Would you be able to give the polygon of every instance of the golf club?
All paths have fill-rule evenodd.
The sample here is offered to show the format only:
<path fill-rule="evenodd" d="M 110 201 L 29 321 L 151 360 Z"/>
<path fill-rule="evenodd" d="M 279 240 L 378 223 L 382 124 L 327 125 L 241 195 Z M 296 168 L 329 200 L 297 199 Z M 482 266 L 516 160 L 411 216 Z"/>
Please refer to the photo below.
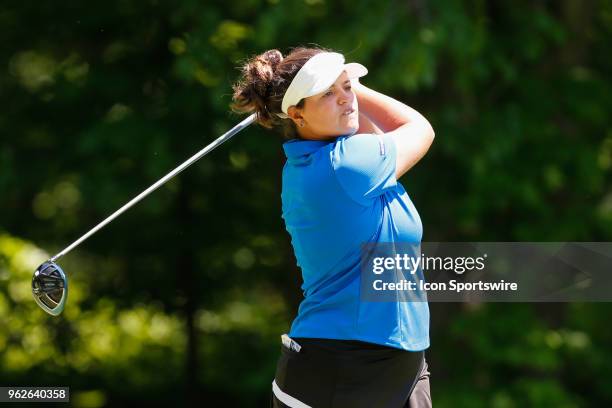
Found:
<path fill-rule="evenodd" d="M 63 311 L 66 301 L 68 290 L 68 284 L 65 272 L 55 263 L 59 259 L 135 204 L 182 171 L 236 134 L 250 125 L 256 120 L 256 114 L 252 114 L 173 170 L 112 214 L 63 250 L 39 266 L 35 272 L 32 281 L 32 293 L 37 304 L 48 313 L 54 316 L 58 315 Z"/>

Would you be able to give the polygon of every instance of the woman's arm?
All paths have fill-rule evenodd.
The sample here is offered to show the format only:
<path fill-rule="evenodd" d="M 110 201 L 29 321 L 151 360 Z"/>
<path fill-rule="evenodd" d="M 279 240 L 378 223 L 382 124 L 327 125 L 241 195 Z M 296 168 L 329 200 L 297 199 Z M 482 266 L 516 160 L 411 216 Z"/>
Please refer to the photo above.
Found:
<path fill-rule="evenodd" d="M 382 134 L 384 133 L 377 125 L 360 110 L 359 113 L 359 128 L 357 133 L 362 134 L 366 134 L 370 133 L 377 134 Z"/>
<path fill-rule="evenodd" d="M 357 81 L 353 81 L 352 87 L 357 96 L 360 111 L 385 133 L 389 133 L 395 141 L 397 153 L 396 162 L 396 175 L 398 179 L 417 163 L 426 153 L 431 145 L 435 136 L 434 130 L 425 117 L 415 110 L 401 102 L 367 87 Z"/>

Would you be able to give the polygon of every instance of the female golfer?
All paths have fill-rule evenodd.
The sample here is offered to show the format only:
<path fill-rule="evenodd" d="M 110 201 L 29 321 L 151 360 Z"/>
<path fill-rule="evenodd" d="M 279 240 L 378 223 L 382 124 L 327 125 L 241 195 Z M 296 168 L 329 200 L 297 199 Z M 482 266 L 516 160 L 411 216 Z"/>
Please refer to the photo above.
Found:
<path fill-rule="evenodd" d="M 355 408 L 431 407 L 428 370 L 423 351 L 429 347 L 429 311 L 427 302 L 390 301 L 364 301 L 360 293 L 361 244 L 368 243 L 420 242 L 422 237 L 421 220 L 405 189 L 397 180 L 417 163 L 428 150 L 434 138 L 434 132 L 428 121 L 415 110 L 390 97 L 368 88 L 357 80 L 368 72 L 363 65 L 356 63 L 345 64 L 344 56 L 324 48 L 294 48 L 285 58 L 278 50 L 270 50 L 249 60 L 242 68 L 242 78 L 234 85 L 233 108 L 240 112 L 257 112 L 257 123 L 265 127 L 281 129 L 288 140 L 283 145 L 287 160 L 283 169 L 282 192 L 282 213 L 302 275 L 304 297 L 289 334 L 282 336 L 281 354 L 272 386 L 272 407 Z"/>

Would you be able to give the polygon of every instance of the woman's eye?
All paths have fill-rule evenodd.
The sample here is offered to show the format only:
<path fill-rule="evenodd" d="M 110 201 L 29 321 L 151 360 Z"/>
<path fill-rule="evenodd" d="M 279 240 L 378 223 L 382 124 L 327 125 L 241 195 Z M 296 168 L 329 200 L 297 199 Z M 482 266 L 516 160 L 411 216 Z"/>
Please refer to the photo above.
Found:
<path fill-rule="evenodd" d="M 329 91 L 324 95 L 327 96 L 334 94 L 333 93 L 333 91 Z"/>

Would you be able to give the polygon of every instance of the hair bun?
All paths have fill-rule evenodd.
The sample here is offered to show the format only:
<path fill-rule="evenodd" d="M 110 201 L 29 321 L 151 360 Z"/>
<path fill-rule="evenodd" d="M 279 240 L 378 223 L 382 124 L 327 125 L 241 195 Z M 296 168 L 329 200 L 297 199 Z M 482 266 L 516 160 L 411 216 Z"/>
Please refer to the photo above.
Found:
<path fill-rule="evenodd" d="M 271 67 L 273 72 L 274 71 L 275 71 L 278 65 L 283 61 L 283 56 L 282 54 L 279 50 L 273 49 L 262 54 L 262 58 L 267 61 L 267 62 Z"/>
<path fill-rule="evenodd" d="M 268 83 L 272 81 L 276 67 L 282 62 L 283 57 L 279 50 L 274 49 L 265 52 L 255 57 L 247 64 L 246 73 L 249 79 L 253 82 L 260 85 L 258 88 L 262 91 Z"/>

